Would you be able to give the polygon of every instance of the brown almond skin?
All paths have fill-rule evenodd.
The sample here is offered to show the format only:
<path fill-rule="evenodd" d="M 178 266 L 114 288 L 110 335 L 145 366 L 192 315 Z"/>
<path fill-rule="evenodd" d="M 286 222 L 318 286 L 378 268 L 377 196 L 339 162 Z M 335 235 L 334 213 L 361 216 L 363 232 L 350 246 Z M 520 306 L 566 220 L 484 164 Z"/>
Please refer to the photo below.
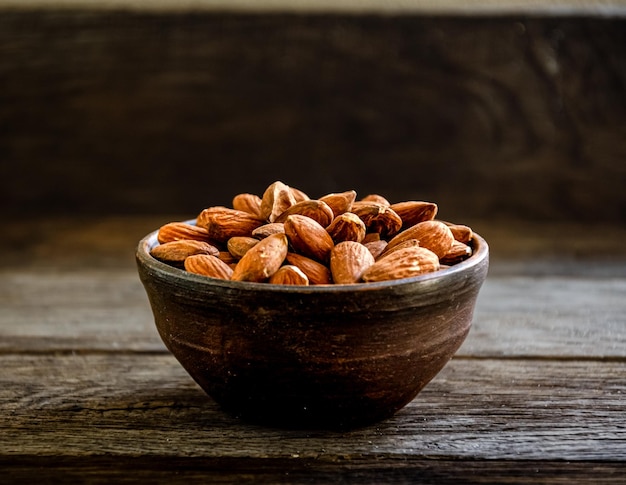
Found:
<path fill-rule="evenodd" d="M 368 195 L 362 198 L 361 201 L 366 202 L 375 202 L 386 206 L 390 206 L 391 205 L 389 201 L 384 196 L 377 194 L 368 194 Z"/>
<path fill-rule="evenodd" d="M 473 237 L 473 233 L 472 229 L 468 226 L 460 224 L 447 224 L 451 231 L 456 241 L 467 244 L 471 241 Z"/>
<path fill-rule="evenodd" d="M 280 233 L 284 233 L 284 227 L 283 223 L 279 223 L 275 222 L 276 223 L 271 223 L 265 224 L 259 227 L 252 231 L 252 236 L 259 239 L 262 239 L 270 235 Z"/>
<path fill-rule="evenodd" d="M 383 252 L 379 255 L 378 259 L 385 257 L 389 254 L 393 253 L 395 251 L 403 249 L 409 247 L 419 247 L 420 245 L 418 239 L 409 239 L 390 247 L 388 244 Z"/>
<path fill-rule="evenodd" d="M 253 230 L 264 224 L 264 221 L 244 211 L 220 207 L 214 207 L 203 210 L 198 217 L 197 225 L 206 228 L 210 239 L 220 243 L 225 243 L 228 239 L 238 236 L 251 236 Z"/>
<path fill-rule="evenodd" d="M 438 206 L 434 203 L 423 201 L 406 201 L 402 202 L 391 204 L 390 208 L 397 213 L 401 219 L 403 224 L 403 228 L 405 229 L 421 222 L 434 219 L 438 211 Z"/>
<path fill-rule="evenodd" d="M 284 261 L 288 250 L 288 242 L 285 234 L 274 234 L 260 241 L 254 246 L 246 252 L 236 265 L 230 280 L 239 281 L 262 282 L 267 280 L 280 268 Z"/>
<path fill-rule="evenodd" d="M 450 249 L 454 240 L 452 233 L 448 226 L 442 222 L 438 221 L 423 221 L 401 232 L 389 241 L 387 251 L 399 244 L 410 239 L 415 239 L 419 241 L 419 245 L 432 251 L 440 258 L 444 256 Z"/>
<path fill-rule="evenodd" d="M 471 247 L 466 244 L 459 241 L 455 240 L 452 245 L 449 251 L 444 256 L 440 258 L 440 263 L 447 265 L 453 265 L 458 263 L 471 256 L 472 252 Z"/>
<path fill-rule="evenodd" d="M 353 284 L 359 282 L 363 273 L 371 266 L 375 263 L 374 257 L 366 247 L 360 243 L 353 241 L 344 241 L 336 245 L 331 252 L 330 259 L 330 269 L 334 283 L 339 284 Z"/>
<path fill-rule="evenodd" d="M 227 280 L 231 278 L 233 271 L 229 266 L 229 265 L 215 256 L 202 254 L 187 257 L 184 262 L 184 267 L 186 271 L 197 274 L 209 277 Z"/>
<path fill-rule="evenodd" d="M 262 219 L 268 222 L 275 222 L 278 217 L 286 210 L 297 202 L 290 187 L 280 181 L 276 181 L 267 187 L 262 197 L 260 211 Z"/>
<path fill-rule="evenodd" d="M 306 216 L 296 214 L 288 216 L 284 223 L 285 233 L 291 245 L 295 251 L 304 255 L 325 263 L 329 260 L 330 252 L 334 246 L 334 242 L 324 227 L 314 220 Z"/>
<path fill-rule="evenodd" d="M 258 243 L 259 239 L 253 237 L 245 236 L 236 236 L 231 238 L 227 242 L 227 248 L 229 253 L 236 259 L 240 259 L 247 251 Z"/>
<path fill-rule="evenodd" d="M 292 194 L 296 202 L 296 203 L 301 201 L 310 200 L 310 197 L 306 193 L 299 189 L 293 187 L 289 187 Z"/>
<path fill-rule="evenodd" d="M 196 240 L 211 243 L 208 233 L 206 229 L 195 225 L 183 222 L 172 222 L 161 226 L 158 232 L 157 237 L 158 242 L 162 244 L 168 242 L 179 240 Z"/>
<path fill-rule="evenodd" d="M 335 243 L 336 244 L 343 241 L 352 241 L 361 242 L 365 238 L 366 232 L 366 228 L 364 223 L 357 215 L 350 212 L 346 212 L 334 218 L 334 220 L 325 228 Z"/>
<path fill-rule="evenodd" d="M 305 286 L 309 285 L 309 280 L 302 270 L 296 266 L 292 265 L 282 265 L 279 269 L 269 280 L 269 284 L 296 285 Z"/>
<path fill-rule="evenodd" d="M 417 276 L 439 270 L 439 259 L 436 254 L 426 248 L 418 247 L 409 247 L 396 251 L 377 261 L 363 273 L 362 278 L 363 282 L 373 282 L 393 280 Z"/>
<path fill-rule="evenodd" d="M 153 257 L 164 262 L 177 263 L 182 263 L 187 257 L 198 254 L 218 255 L 219 251 L 216 247 L 206 242 L 193 240 L 177 240 L 158 245 L 153 248 L 150 253 Z"/>
<path fill-rule="evenodd" d="M 312 259 L 297 253 L 289 252 L 286 257 L 286 261 L 290 264 L 296 266 L 307 276 L 309 283 L 314 285 L 331 284 L 332 282 L 332 277 L 329 268 L 321 263 Z"/>
<path fill-rule="evenodd" d="M 355 190 L 352 190 L 339 193 L 331 193 L 321 197 L 318 200 L 325 202 L 332 210 L 335 218 L 340 215 L 351 210 L 352 203 L 354 203 L 357 194 Z"/>
<path fill-rule="evenodd" d="M 293 205 L 283 212 L 280 216 L 276 218 L 275 222 L 282 223 L 291 215 L 297 214 L 309 217 L 319 223 L 323 227 L 327 227 L 332 222 L 334 215 L 332 210 L 325 202 L 317 200 L 304 200 Z"/>
<path fill-rule="evenodd" d="M 374 259 L 378 259 L 384 251 L 388 244 L 388 242 L 384 240 L 374 240 L 363 244 L 370 252 L 374 258 Z"/>
<path fill-rule="evenodd" d="M 351 211 L 355 214 L 364 222 L 368 232 L 379 232 L 382 238 L 387 238 L 392 237 L 400 231 L 402 227 L 402 219 L 390 207 L 377 202 L 367 201 L 358 201 L 353 203 Z"/>
<path fill-rule="evenodd" d="M 235 210 L 240 210 L 248 213 L 262 220 L 261 209 L 261 203 L 262 201 L 260 197 L 254 194 L 246 193 L 242 193 L 237 195 L 233 198 L 232 205 Z"/>

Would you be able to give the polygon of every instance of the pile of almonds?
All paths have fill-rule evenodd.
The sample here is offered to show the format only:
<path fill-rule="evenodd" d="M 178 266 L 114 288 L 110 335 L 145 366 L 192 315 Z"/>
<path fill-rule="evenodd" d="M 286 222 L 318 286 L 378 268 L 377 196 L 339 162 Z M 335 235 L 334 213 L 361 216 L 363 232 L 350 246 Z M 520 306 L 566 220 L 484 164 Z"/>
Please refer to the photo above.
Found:
<path fill-rule="evenodd" d="M 369 195 L 357 201 L 355 190 L 329 194 L 313 200 L 304 193 L 277 180 L 267 188 L 262 196 L 246 193 L 235 195 L 231 207 L 217 206 L 204 209 L 198 216 L 195 225 L 183 222 L 172 222 L 160 227 L 157 238 L 159 243 L 150 253 L 154 258 L 193 273 L 221 279 L 294 285 L 367 283 L 411 277 L 440 270 L 460 262 L 471 255 L 472 230 L 468 226 L 436 220 L 438 206 L 433 202 L 407 201 L 392 204 L 381 195 Z"/>

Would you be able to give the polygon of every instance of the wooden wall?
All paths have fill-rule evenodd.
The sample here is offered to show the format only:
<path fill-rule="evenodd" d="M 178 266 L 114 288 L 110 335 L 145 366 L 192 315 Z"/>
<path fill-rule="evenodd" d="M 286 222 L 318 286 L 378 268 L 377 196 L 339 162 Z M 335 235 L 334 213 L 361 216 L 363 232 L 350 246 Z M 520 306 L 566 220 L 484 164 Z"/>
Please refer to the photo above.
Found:
<path fill-rule="evenodd" d="M 8 10 L 0 13 L 0 208 L 10 216 L 60 214 L 188 213 L 192 216 L 208 205 L 227 204 L 237 192 L 259 192 L 277 178 L 315 195 L 355 188 L 362 195 L 376 191 L 394 200 L 423 199 L 439 202 L 441 216 L 450 219 L 476 218 L 626 222 L 626 20 L 617 18 L 477 16 L 337 15 L 100 12 Z"/>

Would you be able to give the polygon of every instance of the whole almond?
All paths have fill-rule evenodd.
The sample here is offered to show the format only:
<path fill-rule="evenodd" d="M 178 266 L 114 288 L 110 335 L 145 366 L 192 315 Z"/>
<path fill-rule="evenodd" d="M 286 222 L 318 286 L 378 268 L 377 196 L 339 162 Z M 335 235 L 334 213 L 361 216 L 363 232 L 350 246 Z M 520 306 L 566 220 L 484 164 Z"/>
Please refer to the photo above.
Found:
<path fill-rule="evenodd" d="M 355 214 L 350 212 L 346 212 L 334 218 L 330 224 L 325 228 L 335 243 L 336 244 L 343 241 L 352 241 L 361 242 L 365 238 L 366 232 L 366 228 L 364 222 Z"/>
<path fill-rule="evenodd" d="M 343 213 L 351 210 L 352 203 L 356 200 L 356 191 L 351 190 L 339 193 L 331 193 L 326 195 L 319 198 L 319 200 L 324 202 L 331 207 L 332 210 L 335 217 Z"/>
<path fill-rule="evenodd" d="M 330 257 L 330 269 L 334 283 L 339 284 L 351 284 L 359 282 L 363 273 L 376 262 L 368 249 L 360 243 L 353 241 L 343 241 L 338 244 L 332 249 Z"/>
<path fill-rule="evenodd" d="M 215 207 L 203 210 L 198 217 L 197 224 L 202 227 L 205 227 L 211 240 L 222 243 L 235 236 L 251 236 L 253 230 L 265 223 L 258 218 L 244 211 L 222 207 Z"/>
<path fill-rule="evenodd" d="M 453 265 L 458 263 L 462 261 L 471 255 L 472 251 L 468 245 L 457 240 L 455 240 L 452 245 L 450 249 L 444 256 L 440 258 L 440 263 L 448 265 Z"/>
<path fill-rule="evenodd" d="M 368 195 L 362 198 L 361 201 L 368 202 L 375 202 L 381 204 L 385 206 L 389 206 L 391 205 L 389 201 L 384 196 L 377 194 L 368 194 Z"/>
<path fill-rule="evenodd" d="M 289 252 L 286 257 L 286 261 L 292 265 L 297 266 L 307 277 L 310 283 L 316 285 L 332 283 L 332 277 L 329 269 L 324 265 L 312 259 L 297 253 Z"/>
<path fill-rule="evenodd" d="M 240 259 L 245 253 L 259 242 L 259 239 L 253 237 L 245 236 L 236 236 L 231 238 L 227 242 L 227 248 L 229 253 L 236 259 Z"/>
<path fill-rule="evenodd" d="M 448 226 L 442 222 L 438 221 L 423 221 L 401 232 L 391 239 L 388 244 L 387 251 L 391 249 L 392 247 L 410 239 L 416 239 L 421 247 L 429 249 L 439 257 L 443 257 L 450 249 L 454 240 L 452 233 Z"/>
<path fill-rule="evenodd" d="M 289 186 L 290 190 L 296 202 L 296 203 L 302 201 L 309 200 L 310 198 L 306 193 L 299 189 Z"/>
<path fill-rule="evenodd" d="M 282 223 L 291 215 L 297 214 L 306 216 L 318 222 L 324 228 L 328 226 L 332 221 L 334 216 L 332 210 L 325 202 L 317 200 L 305 200 L 296 203 L 283 212 L 282 214 L 275 219 L 275 222 Z"/>
<path fill-rule="evenodd" d="M 198 254 L 187 257 L 184 262 L 184 267 L 186 271 L 193 273 L 215 278 L 223 279 L 227 280 L 231 278 L 233 271 L 228 264 L 216 257 L 211 255 Z"/>
<path fill-rule="evenodd" d="M 403 228 L 408 228 L 418 223 L 425 221 L 434 219 L 438 210 L 438 206 L 434 203 L 422 201 L 405 201 L 403 202 L 395 203 L 390 206 L 400 217 L 402 220 Z"/>
<path fill-rule="evenodd" d="M 265 281 L 278 271 L 286 257 L 288 248 L 288 242 L 285 234 L 274 234 L 261 240 L 244 254 L 235 267 L 231 279 L 237 281 L 242 281 L 261 282 Z"/>
<path fill-rule="evenodd" d="M 285 232 L 292 247 L 297 252 L 322 262 L 327 262 L 334 244 L 333 240 L 324 227 L 314 220 L 305 216 L 296 214 L 288 216 L 284 223 Z"/>
<path fill-rule="evenodd" d="M 384 240 L 374 240 L 363 244 L 370 252 L 374 258 L 374 259 L 378 259 L 385 249 L 388 244 L 388 242 Z"/>
<path fill-rule="evenodd" d="M 270 223 L 260 226 L 252 231 L 252 236 L 259 239 L 262 239 L 270 235 L 280 233 L 284 233 L 284 227 L 283 223 L 274 222 L 276 223 Z"/>
<path fill-rule="evenodd" d="M 379 255 L 378 259 L 385 257 L 389 254 L 393 253 L 395 251 L 403 249 L 409 247 L 416 247 L 420 246 L 418 239 L 409 239 L 407 240 L 390 247 L 389 247 L 388 243 L 384 251 Z"/>
<path fill-rule="evenodd" d="M 436 271 L 439 269 L 439 259 L 435 253 L 423 247 L 409 247 L 394 252 L 376 262 L 363 273 L 362 278 L 363 282 L 372 282 L 393 280 L 412 277 Z"/>
<path fill-rule="evenodd" d="M 282 265 L 279 269 L 269 280 L 269 283 L 273 284 L 294 285 L 309 285 L 309 281 L 308 278 L 301 269 L 293 265 Z"/>
<path fill-rule="evenodd" d="M 237 263 L 239 258 L 235 258 L 229 251 L 220 251 L 218 255 L 217 254 L 218 259 L 219 259 L 228 265 L 233 265 Z"/>
<path fill-rule="evenodd" d="M 468 243 L 472 240 L 473 234 L 472 229 L 468 226 L 460 224 L 447 224 L 451 231 L 456 241 L 463 243 Z"/>
<path fill-rule="evenodd" d="M 246 193 L 242 193 L 237 195 L 233 198 L 232 205 L 234 209 L 243 211 L 248 213 L 262 220 L 261 209 L 261 198 L 254 194 Z"/>
<path fill-rule="evenodd" d="M 158 245 L 153 248 L 150 253 L 155 258 L 165 262 L 178 263 L 182 263 L 187 257 L 198 254 L 217 255 L 220 251 L 212 245 L 203 241 L 189 240 L 177 240 Z"/>
<path fill-rule="evenodd" d="M 378 202 L 364 201 L 358 201 L 352 204 L 351 212 L 355 214 L 364 222 L 368 232 L 379 232 L 382 238 L 386 238 L 394 236 L 402 227 L 402 221 L 399 215 L 394 212 L 390 207 Z"/>
<path fill-rule="evenodd" d="M 162 244 L 168 242 L 179 240 L 196 240 L 211 243 L 206 229 L 195 225 L 183 222 L 173 222 L 162 225 L 158 231 L 157 238 L 158 242 Z"/>
<path fill-rule="evenodd" d="M 276 181 L 269 186 L 265 191 L 262 197 L 260 209 L 261 218 L 268 222 L 273 222 L 286 210 L 297 202 L 290 187 L 280 181 Z"/>

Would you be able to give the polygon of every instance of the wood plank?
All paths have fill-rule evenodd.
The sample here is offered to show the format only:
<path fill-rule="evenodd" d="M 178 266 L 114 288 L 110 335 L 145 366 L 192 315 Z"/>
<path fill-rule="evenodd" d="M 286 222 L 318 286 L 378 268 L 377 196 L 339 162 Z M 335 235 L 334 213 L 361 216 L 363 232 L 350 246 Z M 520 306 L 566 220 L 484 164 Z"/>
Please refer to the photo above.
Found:
<path fill-rule="evenodd" d="M 601 357 L 625 358 L 626 351 L 626 278 L 502 277 L 488 277 L 479 295 L 472 331 L 457 355 L 465 356 L 552 357 L 582 358 Z M 0 273 L 0 352 L 107 351 L 127 350 L 150 352 L 165 350 L 156 331 L 147 298 L 134 270 L 93 270 L 54 272 L 5 270 Z"/>
<path fill-rule="evenodd" d="M 72 460 L 106 455 L 112 457 L 187 457 L 242 462 L 252 460 L 307 460 L 309 464 L 345 462 L 355 465 L 379 466 L 397 461 L 448 460 L 583 461 L 626 462 L 626 429 L 622 423 L 626 410 L 626 362 L 529 360 L 453 359 L 413 402 L 391 419 L 376 425 L 347 432 L 311 430 L 287 430 L 249 425 L 221 412 L 169 355 L 104 354 L 64 355 L 0 355 L 0 457 L 10 458 L 46 456 Z"/>

